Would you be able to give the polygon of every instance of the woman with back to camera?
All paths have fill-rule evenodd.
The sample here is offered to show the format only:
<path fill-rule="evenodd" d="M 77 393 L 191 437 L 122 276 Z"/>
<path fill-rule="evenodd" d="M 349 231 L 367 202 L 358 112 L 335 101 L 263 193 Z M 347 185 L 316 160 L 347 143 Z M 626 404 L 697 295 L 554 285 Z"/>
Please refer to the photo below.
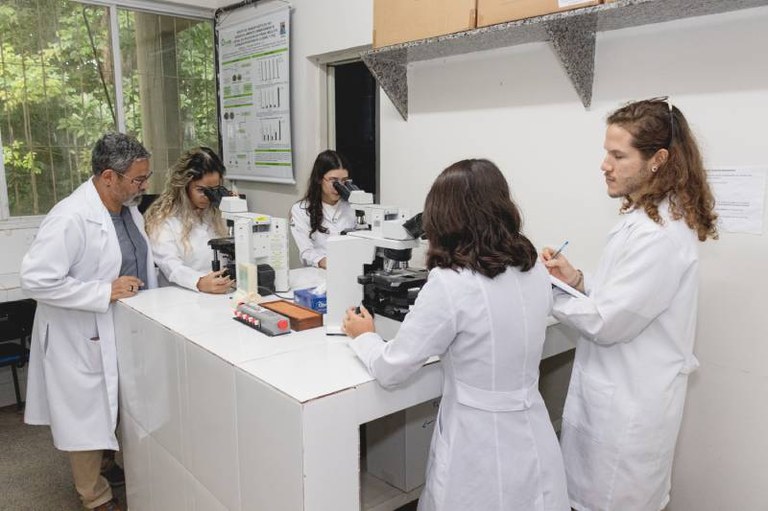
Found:
<path fill-rule="evenodd" d="M 332 150 L 327 150 L 320 153 L 315 160 L 304 197 L 292 206 L 290 214 L 291 232 L 298 249 L 302 262 L 307 265 L 326 269 L 326 244 L 328 236 L 340 234 L 344 230 L 355 228 L 356 223 L 354 209 L 342 198 L 334 187 L 335 182 L 344 182 L 349 179 L 349 173 L 344 157 Z"/>
<path fill-rule="evenodd" d="M 431 443 L 425 487 L 419 501 L 419 511 L 494 511 L 507 510 L 569 511 L 562 457 L 545 405 L 538 389 L 539 367 L 552 300 L 551 285 L 546 269 L 537 259 L 536 249 L 521 232 L 521 215 L 510 197 L 508 185 L 498 168 L 488 160 L 464 160 L 451 165 L 436 179 L 426 199 L 422 222 L 429 244 L 427 259 L 429 278 L 394 339 L 386 343 L 374 331 L 372 318 L 364 307 L 359 315 L 349 309 L 342 328 L 353 339 L 348 343 L 379 383 L 387 388 L 403 382 L 420 369 L 430 356 L 440 355 L 444 372 L 443 395 Z"/>
<path fill-rule="evenodd" d="M 145 213 L 146 227 L 155 261 L 161 272 L 161 282 L 173 283 L 186 288 L 203 292 L 220 294 L 230 291 L 233 281 L 228 277 L 221 276 L 224 270 L 210 272 L 213 253 L 208 244 L 209 239 L 227 236 L 227 230 L 219 209 L 211 203 L 205 192 L 222 185 L 225 168 L 219 157 L 212 149 L 205 147 L 196 147 L 185 152 L 170 171 L 164 191 Z"/>

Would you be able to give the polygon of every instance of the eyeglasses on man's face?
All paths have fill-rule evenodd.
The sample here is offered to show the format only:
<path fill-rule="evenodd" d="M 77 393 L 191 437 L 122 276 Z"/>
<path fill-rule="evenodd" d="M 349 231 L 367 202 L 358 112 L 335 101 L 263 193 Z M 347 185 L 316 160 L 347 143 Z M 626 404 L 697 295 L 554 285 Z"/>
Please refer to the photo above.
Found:
<path fill-rule="evenodd" d="M 147 183 L 153 174 L 153 171 L 151 171 L 146 175 L 133 178 L 130 179 L 131 184 L 136 185 L 134 186 L 140 187 L 146 183 Z M 116 174 L 121 178 L 127 178 L 123 173 L 115 171 Z"/>

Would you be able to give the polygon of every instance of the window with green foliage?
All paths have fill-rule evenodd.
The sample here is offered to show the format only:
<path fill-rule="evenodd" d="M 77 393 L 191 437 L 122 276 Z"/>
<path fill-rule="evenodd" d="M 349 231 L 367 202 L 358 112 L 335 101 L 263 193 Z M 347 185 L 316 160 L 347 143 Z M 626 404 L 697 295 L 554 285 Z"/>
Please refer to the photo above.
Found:
<path fill-rule="evenodd" d="M 90 176 L 90 152 L 93 144 L 105 131 L 118 130 L 136 135 L 153 154 L 152 167 L 156 173 L 149 191 L 157 191 L 163 187 L 165 172 L 185 149 L 197 144 L 218 148 L 212 20 L 161 14 L 63 0 L 4 0 L 0 5 L 0 134 L 5 190 L 0 190 L 0 217 L 43 214 Z M 111 28 L 113 13 L 117 18 L 120 66 L 115 65 Z"/>

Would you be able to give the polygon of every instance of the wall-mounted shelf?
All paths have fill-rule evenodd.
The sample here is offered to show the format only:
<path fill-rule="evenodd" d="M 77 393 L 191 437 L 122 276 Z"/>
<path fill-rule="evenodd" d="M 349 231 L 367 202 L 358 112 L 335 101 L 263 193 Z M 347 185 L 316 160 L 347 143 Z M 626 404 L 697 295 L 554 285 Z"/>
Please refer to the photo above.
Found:
<path fill-rule="evenodd" d="M 620 0 L 616 2 L 496 25 L 468 31 L 390 46 L 362 53 L 361 57 L 377 81 L 405 120 L 408 116 L 408 90 L 407 67 L 410 63 L 535 42 L 549 41 L 586 108 L 591 105 L 594 71 L 596 32 L 613 30 L 691 17 L 715 14 L 768 5 L 768 0 Z"/>

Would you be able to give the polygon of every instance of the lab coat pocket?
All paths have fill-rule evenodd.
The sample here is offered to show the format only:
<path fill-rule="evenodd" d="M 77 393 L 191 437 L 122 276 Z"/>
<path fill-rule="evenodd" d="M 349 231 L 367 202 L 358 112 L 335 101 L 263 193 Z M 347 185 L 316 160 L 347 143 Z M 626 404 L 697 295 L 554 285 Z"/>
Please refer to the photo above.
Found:
<path fill-rule="evenodd" d="M 102 367 L 101 342 L 100 340 L 80 335 L 74 336 L 69 340 L 51 335 L 51 340 L 47 356 L 49 358 L 55 358 L 60 361 L 67 360 L 66 364 L 80 374 L 97 374 L 103 372 Z"/>
<path fill-rule="evenodd" d="M 686 391 L 686 381 L 678 380 L 662 394 L 649 399 L 637 402 L 630 421 L 627 443 L 628 450 L 636 450 L 638 459 L 646 459 L 652 461 L 662 458 L 671 459 L 673 455 L 683 414 Z"/>
<path fill-rule="evenodd" d="M 603 381 L 587 375 L 579 369 L 575 367 L 572 375 L 564 410 L 563 419 L 586 435 L 595 441 L 601 443 L 606 441 L 607 434 L 612 430 L 611 425 L 614 405 L 615 385 L 609 382 Z"/>
<path fill-rule="evenodd" d="M 89 337 L 83 340 L 86 344 L 87 348 L 83 358 L 83 369 L 89 373 L 103 373 L 103 368 L 101 346 L 101 340 L 97 337 Z"/>
<path fill-rule="evenodd" d="M 444 425 L 442 406 L 438 413 L 437 422 L 434 429 L 427 469 L 426 479 L 426 486 L 421 498 L 425 502 L 423 507 L 427 510 L 438 510 L 442 508 L 448 482 L 448 470 L 450 459 L 450 447 L 444 436 L 445 432 L 443 431 Z"/>

